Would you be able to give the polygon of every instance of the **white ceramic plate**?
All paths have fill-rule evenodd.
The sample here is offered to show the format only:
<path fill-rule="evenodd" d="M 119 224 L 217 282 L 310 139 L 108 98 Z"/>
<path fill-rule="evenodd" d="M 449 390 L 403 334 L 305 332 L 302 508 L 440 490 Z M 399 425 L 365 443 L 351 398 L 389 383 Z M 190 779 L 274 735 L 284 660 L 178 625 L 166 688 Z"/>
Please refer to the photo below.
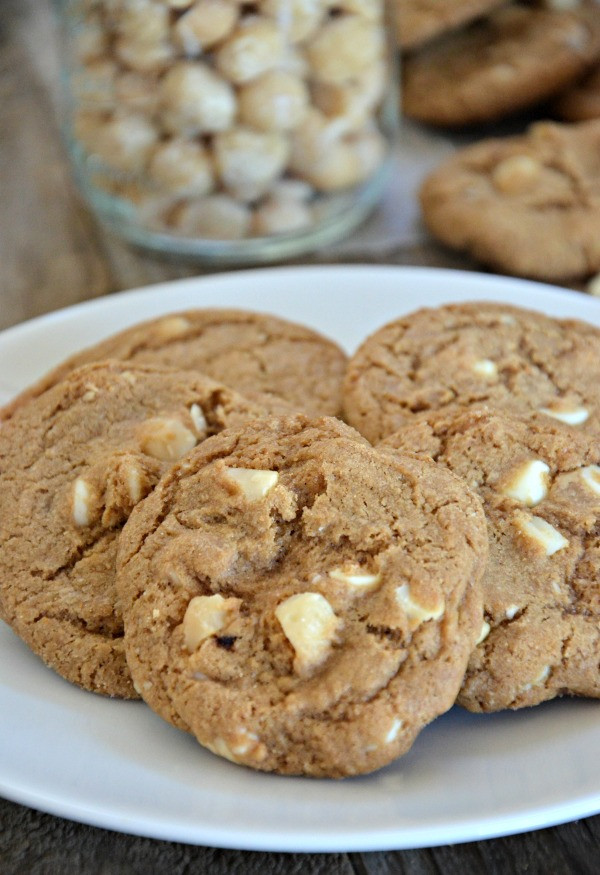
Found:
<path fill-rule="evenodd" d="M 285 778 L 252 772 L 219 759 L 151 713 L 142 703 L 107 700 L 71 686 L 45 668 L 4 625 L 0 633 L 0 793 L 23 804 L 94 825 L 152 837 L 214 846 L 282 851 L 333 851 L 398 849 L 468 841 L 533 829 L 600 812 L 600 757 L 583 755 L 600 747 L 600 703 L 580 700 L 555 701 L 528 711 L 475 716 L 456 708 L 424 730 L 408 755 L 374 775 L 340 781 Z M 245 272 L 170 283 L 85 303 L 17 327 L 0 334 L 0 387 L 6 395 L 20 389 L 67 354 L 129 324 L 167 311 L 196 306 L 232 306 L 266 311 L 312 325 L 353 350 L 369 331 L 418 306 L 478 299 L 504 301 L 557 315 L 577 317 L 600 325 L 600 302 L 580 294 L 516 280 L 439 270 L 366 267 L 322 267 Z"/>

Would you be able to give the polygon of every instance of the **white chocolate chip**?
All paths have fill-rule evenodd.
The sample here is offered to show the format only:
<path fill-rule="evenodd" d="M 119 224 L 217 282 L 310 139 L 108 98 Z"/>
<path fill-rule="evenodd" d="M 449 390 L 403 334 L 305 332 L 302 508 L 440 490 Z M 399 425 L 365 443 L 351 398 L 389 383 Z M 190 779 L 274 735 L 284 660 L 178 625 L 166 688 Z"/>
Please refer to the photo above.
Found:
<path fill-rule="evenodd" d="M 304 592 L 290 597 L 279 604 L 275 611 L 275 615 L 295 652 L 294 668 L 300 675 L 319 665 L 326 657 L 339 627 L 339 621 L 329 603 L 320 593 Z"/>
<path fill-rule="evenodd" d="M 73 503 L 72 516 L 74 521 L 77 526 L 86 526 L 90 524 L 91 520 L 91 494 L 89 485 L 83 478 L 79 477 L 75 481 L 73 488 Z"/>
<path fill-rule="evenodd" d="M 550 674 L 550 666 L 545 666 L 540 672 L 538 676 L 534 680 L 527 684 L 522 688 L 522 691 L 525 692 L 535 687 L 540 686 L 546 681 Z"/>
<path fill-rule="evenodd" d="M 586 421 L 589 417 L 589 411 L 583 407 L 567 407 L 557 404 L 551 407 L 540 408 L 540 412 L 555 419 L 570 425 L 579 425 Z"/>
<path fill-rule="evenodd" d="M 211 596 L 195 596 L 189 603 L 183 621 L 184 645 L 189 652 L 194 652 L 205 639 L 214 635 L 230 623 L 238 613 L 242 600 L 235 598 L 223 598 L 219 593 Z"/>
<path fill-rule="evenodd" d="M 403 725 L 403 721 L 397 718 L 393 721 L 391 726 L 384 738 L 384 742 L 388 744 L 394 741 L 397 737 Z"/>
<path fill-rule="evenodd" d="M 190 406 L 190 414 L 195 430 L 198 435 L 207 433 L 207 422 L 201 407 L 195 403 Z"/>
<path fill-rule="evenodd" d="M 157 418 L 148 421 L 142 426 L 141 441 L 141 448 L 144 453 L 162 461 L 173 461 L 179 459 L 192 449 L 197 444 L 197 437 L 177 419 L 165 419 Z"/>
<path fill-rule="evenodd" d="M 517 604 L 511 604 L 506 608 L 505 615 L 507 619 L 512 620 L 516 615 L 520 609 Z"/>
<path fill-rule="evenodd" d="M 550 468 L 545 462 L 538 460 L 531 460 L 522 464 L 512 472 L 510 478 L 501 489 L 503 495 L 517 500 L 529 506 L 534 506 L 538 504 L 546 497 L 548 490 Z"/>
<path fill-rule="evenodd" d="M 267 753 L 265 745 L 260 741 L 258 736 L 242 727 L 239 727 L 232 735 L 233 740 L 227 741 L 221 737 L 217 737 L 211 742 L 204 742 L 205 746 L 214 753 L 232 762 L 237 763 L 240 757 L 250 758 L 258 762 L 264 759 Z"/>
<path fill-rule="evenodd" d="M 600 297 L 600 274 L 596 274 L 589 282 L 587 286 L 587 292 L 593 296 Z"/>
<path fill-rule="evenodd" d="M 138 503 L 142 497 L 142 481 L 140 469 L 134 464 L 132 464 L 127 467 L 127 486 L 130 498 L 134 505 Z"/>
<path fill-rule="evenodd" d="M 600 495 L 600 466 L 596 465 L 591 465 L 582 468 L 579 473 L 585 485 L 596 494 Z"/>
<path fill-rule="evenodd" d="M 330 577 L 362 592 L 369 592 L 376 588 L 380 582 L 382 576 L 378 573 L 374 574 L 363 573 L 360 569 L 347 570 L 340 568 L 335 568 L 328 573 Z"/>
<path fill-rule="evenodd" d="M 186 334 L 190 328 L 191 324 L 188 319 L 179 315 L 162 318 L 157 324 L 155 330 L 161 340 L 166 341 L 176 339 Z"/>
<path fill-rule="evenodd" d="M 277 471 L 255 469 L 237 468 L 227 468 L 226 473 L 229 479 L 236 483 L 241 490 L 247 500 L 251 502 L 257 501 L 266 496 L 269 491 L 277 484 L 279 477 Z"/>
<path fill-rule="evenodd" d="M 542 548 L 545 554 L 549 556 L 568 546 L 569 542 L 562 534 L 545 520 L 536 516 L 528 517 L 522 516 L 518 516 L 514 522 L 522 534 Z"/>
<path fill-rule="evenodd" d="M 476 642 L 476 646 L 477 645 L 481 644 L 488 636 L 491 630 L 491 626 L 488 622 L 484 620 L 482 624 L 481 630 L 478 638 Z"/>
<path fill-rule="evenodd" d="M 154 619 L 158 619 L 160 615 L 160 610 L 156 608 L 152 610 L 152 618 Z"/>
<path fill-rule="evenodd" d="M 518 195 L 532 190 L 538 183 L 542 169 L 540 162 L 527 155 L 514 155 L 503 160 L 497 165 L 492 174 L 492 182 L 499 191 L 507 195 Z"/>
<path fill-rule="evenodd" d="M 411 623 L 411 628 L 415 628 L 424 622 L 441 618 L 444 612 L 444 606 L 443 602 L 439 604 L 433 609 L 425 607 L 412 598 L 410 584 L 404 584 L 396 588 L 395 595 L 397 602 L 405 612 Z"/>
<path fill-rule="evenodd" d="M 489 379 L 493 379 L 497 377 L 498 371 L 497 365 L 491 359 L 482 359 L 475 362 L 472 367 L 473 372 L 482 377 Z"/>

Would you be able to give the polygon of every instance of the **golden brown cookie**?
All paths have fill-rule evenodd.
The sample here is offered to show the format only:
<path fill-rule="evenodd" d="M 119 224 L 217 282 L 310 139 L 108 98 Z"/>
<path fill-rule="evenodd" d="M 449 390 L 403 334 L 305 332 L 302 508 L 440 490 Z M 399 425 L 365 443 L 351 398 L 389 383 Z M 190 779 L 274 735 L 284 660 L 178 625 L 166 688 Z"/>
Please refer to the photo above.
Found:
<path fill-rule="evenodd" d="M 163 472 L 177 459 L 201 441 L 224 428 L 264 414 L 265 409 L 213 381 L 199 375 L 155 367 L 113 362 L 83 367 L 33 401 L 19 408 L 0 430 L 0 588 L 3 618 L 49 666 L 71 681 L 93 691 L 113 696 L 136 697 L 125 659 L 122 618 L 114 589 L 117 537 L 133 507 L 149 493 Z"/>
<path fill-rule="evenodd" d="M 187 727 L 206 748 L 235 762 L 266 771 L 336 777 L 367 772 L 384 765 L 408 749 L 423 726 L 452 705 L 482 621 L 479 582 L 487 552 L 484 518 L 479 502 L 456 477 L 429 461 L 378 453 L 341 421 L 300 416 L 269 420 L 229 430 L 205 442 L 165 475 L 152 495 L 132 513 L 120 539 L 118 585 L 124 612 L 127 654 L 132 674 L 147 703 L 175 725 Z"/>
<path fill-rule="evenodd" d="M 403 78 L 403 109 L 407 116 L 431 124 L 447 126 L 459 126 L 492 121 L 530 106 L 551 96 L 575 81 L 600 59 L 600 7 L 595 0 L 583 0 L 575 8 L 567 10 L 539 8 L 515 4 L 501 8 L 464 29 L 442 37 L 406 59 Z"/>
<path fill-rule="evenodd" d="M 600 67 L 596 67 L 592 72 L 565 92 L 552 103 L 552 110 L 563 120 L 569 122 L 578 122 L 596 119 L 600 119 Z"/>
<path fill-rule="evenodd" d="M 447 246 L 466 252 L 481 262 L 500 272 L 554 282 L 582 279 L 600 271 L 600 120 L 574 125 L 539 123 L 532 125 L 524 136 L 485 140 L 459 151 L 426 178 L 421 189 L 420 198 L 424 221 L 431 233 Z"/>
<path fill-rule="evenodd" d="M 497 412 L 467 412 L 453 418 L 437 413 L 422 417 L 385 441 L 391 447 L 426 454 L 459 476 L 482 498 L 488 524 L 490 557 L 483 581 L 485 621 L 479 642 L 472 655 L 458 701 L 472 711 L 491 711 L 528 706 L 562 695 L 600 697 L 600 438 L 574 432 L 565 426 L 542 417 L 524 419 Z"/>
<path fill-rule="evenodd" d="M 407 49 L 414 49 L 444 32 L 454 29 L 483 15 L 495 7 L 502 5 L 507 0 L 396 0 L 397 11 L 398 41 L 401 47 Z"/>
<path fill-rule="evenodd" d="M 335 343 L 309 328 L 269 315 L 240 310 L 200 309 L 171 314 L 135 325 L 70 357 L 4 409 L 7 418 L 20 403 L 44 390 L 81 365 L 110 358 L 139 363 L 160 365 L 201 372 L 249 397 L 264 393 L 284 399 L 291 409 L 301 409 L 317 414 L 339 414 L 341 402 L 341 384 L 347 357 Z"/>
<path fill-rule="evenodd" d="M 365 341 L 350 360 L 345 384 L 344 399 L 346 419 L 375 444 L 423 412 L 485 404 L 510 411 L 529 414 L 541 411 L 550 417 L 568 423 L 574 434 L 579 430 L 591 433 L 600 432 L 600 329 L 583 322 L 553 319 L 541 313 L 489 302 L 470 302 L 417 311 L 384 326 Z"/>

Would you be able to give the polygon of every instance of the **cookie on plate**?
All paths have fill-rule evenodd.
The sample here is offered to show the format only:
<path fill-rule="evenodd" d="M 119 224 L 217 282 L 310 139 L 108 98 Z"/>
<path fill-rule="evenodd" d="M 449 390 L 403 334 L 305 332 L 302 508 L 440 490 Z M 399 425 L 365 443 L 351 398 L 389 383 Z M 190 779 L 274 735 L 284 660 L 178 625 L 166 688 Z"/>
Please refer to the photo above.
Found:
<path fill-rule="evenodd" d="M 9 417 L 19 404 L 51 386 L 75 368 L 94 361 L 113 359 L 199 371 L 249 397 L 265 393 L 284 399 L 291 409 L 305 410 L 314 414 L 335 415 L 339 413 L 341 401 L 341 385 L 346 362 L 346 355 L 335 343 L 310 328 L 269 315 L 247 311 L 224 309 L 200 309 L 170 314 L 131 327 L 73 355 L 5 408 L 4 417 Z"/>
<path fill-rule="evenodd" d="M 539 122 L 531 126 L 524 136 L 485 140 L 459 151 L 426 178 L 419 193 L 423 216 L 428 230 L 446 246 L 469 253 L 474 258 L 500 272 L 554 282 L 583 279 L 600 271 L 600 119 L 573 126 Z"/>
<path fill-rule="evenodd" d="M 379 453 L 340 421 L 329 418 L 310 420 L 298 415 L 230 429 L 204 443 L 166 474 L 151 496 L 131 514 L 120 538 L 117 585 L 124 610 L 127 654 L 132 674 L 147 703 L 168 720 L 191 731 L 203 746 L 231 760 L 263 771 L 337 777 L 376 770 L 407 750 L 425 724 L 452 706 L 482 622 L 479 582 L 488 549 L 481 505 L 457 477 L 428 461 Z"/>
<path fill-rule="evenodd" d="M 403 78 L 403 109 L 407 116 L 431 124 L 446 126 L 461 126 L 492 121 L 530 106 L 551 96 L 575 81 L 600 59 L 600 7 L 595 0 L 584 0 L 572 9 L 560 10 L 517 5 L 503 7 L 465 28 L 442 37 L 406 59 Z"/>
<path fill-rule="evenodd" d="M 72 682 L 99 693 L 130 698 L 137 697 L 125 659 L 122 618 L 115 591 L 116 538 L 134 506 L 150 492 L 163 472 L 178 458 L 201 441 L 224 428 L 265 414 L 265 409 L 217 383 L 196 374 L 148 366 L 112 362 L 84 367 L 17 411 L 0 429 L 0 594 L 3 618 L 48 665 Z"/>
<path fill-rule="evenodd" d="M 562 424 L 540 416 L 525 420 L 502 412 L 469 412 L 453 417 L 438 413 L 424 417 L 385 440 L 390 447 L 426 454 L 462 478 L 481 497 L 488 522 L 490 555 L 483 581 L 485 623 L 477 646 L 472 654 L 458 701 L 472 711 L 491 711 L 528 706 L 566 694 L 600 698 L 600 675 L 598 664 L 600 649 L 600 438 L 581 433 L 577 434 Z"/>
<path fill-rule="evenodd" d="M 570 88 L 552 103 L 552 110 L 563 120 L 569 122 L 577 122 L 600 119 L 600 67 L 596 67 L 590 74 Z"/>
<path fill-rule="evenodd" d="M 414 49 L 446 31 L 454 29 L 488 12 L 495 7 L 502 5 L 507 0 L 397 0 L 396 4 L 397 8 L 396 17 L 398 29 L 398 42 L 403 49 Z"/>
<path fill-rule="evenodd" d="M 345 385 L 345 419 L 375 444 L 424 411 L 486 404 L 511 411 L 529 413 L 538 411 L 569 424 L 573 431 L 582 430 L 592 433 L 600 431 L 600 328 L 573 320 L 557 320 L 540 313 L 496 303 L 478 301 L 419 310 L 384 326 L 367 339 L 350 360 Z"/>

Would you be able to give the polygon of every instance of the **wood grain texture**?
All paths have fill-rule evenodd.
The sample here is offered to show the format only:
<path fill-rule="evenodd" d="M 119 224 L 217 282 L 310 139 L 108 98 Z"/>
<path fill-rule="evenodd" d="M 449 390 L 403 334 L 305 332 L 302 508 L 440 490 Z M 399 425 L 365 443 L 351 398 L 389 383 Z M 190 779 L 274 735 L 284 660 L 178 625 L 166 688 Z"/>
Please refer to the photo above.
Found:
<path fill-rule="evenodd" d="M 57 121 L 58 87 L 56 36 L 49 0 L 1 0 L 0 19 L 0 329 L 45 312 L 132 287 L 202 273 L 197 265 L 176 264 L 130 249 L 101 228 L 80 199 L 71 179 Z M 397 852 L 310 855 L 242 852 L 198 847 L 119 834 L 55 817 L 0 799 L 0 872 L 4 875 L 149 875 L 153 873 L 229 875 L 384 875 L 440 875 L 538 873 L 590 875 L 600 870 L 600 816 L 543 831 L 462 845 Z M 378 263 L 470 268 L 473 264 L 432 244 L 390 250 L 378 256 Z M 301 263 L 331 263 L 334 259 L 324 250 Z M 344 263 L 374 261 L 368 253 L 357 251 Z"/>

